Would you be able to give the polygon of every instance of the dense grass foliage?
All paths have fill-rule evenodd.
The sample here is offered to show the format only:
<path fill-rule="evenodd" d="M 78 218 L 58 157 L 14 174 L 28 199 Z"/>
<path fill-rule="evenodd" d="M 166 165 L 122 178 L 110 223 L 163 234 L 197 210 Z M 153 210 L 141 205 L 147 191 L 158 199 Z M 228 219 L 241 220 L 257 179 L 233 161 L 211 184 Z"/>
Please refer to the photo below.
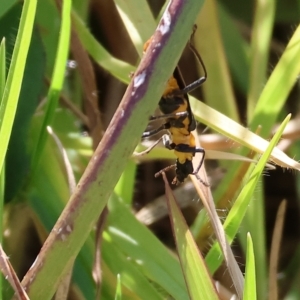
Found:
<path fill-rule="evenodd" d="M 5 255 L 1 255 L 0 264 L 4 274 L 0 283 L 0 299 L 10 299 L 14 293 L 33 299 L 72 299 L 220 299 L 229 299 L 234 294 L 243 299 L 300 299 L 298 279 L 300 274 L 299 243 L 299 162 L 299 97 L 300 47 L 299 6 L 298 1 L 271 0 L 263 1 L 211 0 L 169 1 L 121 0 L 108 1 L 32 0 L 19 1 L 3 0 L 0 6 L 0 191 L 1 241 L 12 268 L 5 261 Z M 198 26 L 193 42 L 204 62 L 208 73 L 208 81 L 189 98 L 198 125 L 198 134 L 201 145 L 206 151 L 206 168 L 210 184 L 207 188 L 194 178 L 171 190 L 168 183 L 174 176 L 172 169 L 162 177 L 154 178 L 155 173 L 174 162 L 175 155 L 160 144 L 144 157 L 131 154 L 142 151 L 161 136 L 160 132 L 153 140 L 141 141 L 140 137 L 156 107 L 168 79 L 178 63 L 187 84 L 201 77 L 203 71 L 186 45 L 194 23 Z M 161 17 L 168 24 L 165 36 L 155 33 L 160 43 L 158 52 L 143 54 L 143 44 L 154 34 Z M 18 276 L 25 291 L 13 279 L 13 269 Z M 205 170 L 201 170 L 201 178 L 206 178 Z M 196 164 L 201 155 L 194 158 Z M 282 172 L 290 168 L 294 172 Z"/>

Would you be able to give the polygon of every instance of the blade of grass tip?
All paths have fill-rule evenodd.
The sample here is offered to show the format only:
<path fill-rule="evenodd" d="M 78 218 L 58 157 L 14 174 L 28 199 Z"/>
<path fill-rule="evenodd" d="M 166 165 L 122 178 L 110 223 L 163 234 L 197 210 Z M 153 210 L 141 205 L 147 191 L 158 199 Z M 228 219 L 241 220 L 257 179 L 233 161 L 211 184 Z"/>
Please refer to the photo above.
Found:
<path fill-rule="evenodd" d="M 163 179 L 165 183 L 165 187 L 167 202 L 170 214 L 170 218 L 173 232 L 182 269 L 191 299 L 219 299 L 218 295 L 212 280 L 208 272 L 202 256 L 197 248 L 196 244 L 180 210 L 173 195 L 167 179 L 165 173 L 162 173 Z"/>
<path fill-rule="evenodd" d="M 121 176 L 114 190 L 116 194 L 120 196 L 124 202 L 130 205 L 132 204 L 134 191 L 135 183 L 135 177 L 137 168 L 137 164 L 133 161 L 129 160 L 126 166 L 124 171 Z"/>
<path fill-rule="evenodd" d="M 280 204 L 277 214 L 275 224 L 272 240 L 271 246 L 270 257 L 269 271 L 268 298 L 270 300 L 277 300 L 278 298 L 278 292 L 277 277 L 280 246 L 282 238 L 282 233 L 284 224 L 286 209 L 287 201 L 283 200 Z"/>
<path fill-rule="evenodd" d="M 241 227 L 239 231 L 239 240 L 244 251 L 246 254 L 247 244 L 247 233 L 251 232 L 252 243 L 254 244 L 254 248 L 256 271 L 256 280 L 257 284 L 256 289 L 256 296 L 259 298 L 265 298 L 266 293 L 267 279 L 267 250 L 265 222 L 265 213 L 264 196 L 263 181 L 258 181 L 256 188 L 255 199 L 248 208 L 246 213 Z M 244 177 L 247 179 L 254 166 L 252 166 L 248 171 Z M 261 128 L 260 126 L 257 130 L 256 134 L 259 134 Z M 265 166 L 266 170 L 268 168 Z"/>
<path fill-rule="evenodd" d="M 237 293 L 240 298 L 241 298 L 243 291 L 244 278 L 237 263 L 235 259 L 232 251 L 226 237 L 224 230 L 217 213 L 216 210 L 211 191 L 208 187 L 203 185 L 195 176 L 191 176 L 191 179 L 204 206 L 208 214 L 210 222 L 212 226 L 217 239 L 222 250 L 229 273 L 231 277 Z M 205 173 L 205 169 L 201 167 L 200 172 L 200 178 L 206 180 L 207 177 Z M 193 162 L 194 167 L 199 165 L 200 156 L 196 156 Z M 197 147 L 200 146 L 198 137 L 193 133 L 195 137 Z"/>
<path fill-rule="evenodd" d="M 300 25 L 299 25 L 290 40 L 284 52 L 276 66 L 264 88 L 256 105 L 252 119 L 250 124 L 250 128 L 257 128 L 258 124 L 262 126 L 262 130 L 261 133 L 262 137 L 267 137 L 270 133 L 271 130 L 274 125 L 279 113 L 280 113 L 289 93 L 296 82 L 300 71 Z"/>
<path fill-rule="evenodd" d="M 289 114 L 281 125 L 276 133 L 272 139 L 266 151 L 261 157 L 256 166 L 252 172 L 247 183 L 239 194 L 226 219 L 223 226 L 226 232 L 226 236 L 231 244 L 235 236 L 238 231 L 247 209 L 248 209 L 249 204 L 256 186 L 264 169 L 264 167 L 269 158 L 271 152 L 280 139 L 282 133 L 291 116 Z M 221 253 L 218 245 L 214 244 L 210 250 L 206 257 L 206 261 L 211 272 L 214 273 L 221 264 L 222 260 L 223 259 L 219 259 Z"/>
<path fill-rule="evenodd" d="M 275 5 L 276 1 L 272 0 L 256 0 L 255 3 L 254 22 L 252 27 L 251 40 L 250 63 L 249 89 L 247 103 L 247 108 L 248 120 L 252 119 L 254 110 L 261 92 L 266 80 L 267 68 L 270 47 L 270 43 L 274 21 L 275 11 Z"/>
<path fill-rule="evenodd" d="M 42 126 L 41 126 L 37 142 L 35 148 L 33 152 L 31 169 L 32 167 L 32 174 L 34 175 L 39 163 L 42 152 L 46 143 L 47 137 L 48 136 L 47 132 L 46 127 L 51 124 L 54 117 L 55 111 L 57 107 L 60 93 L 62 89 L 65 75 L 65 71 L 69 50 L 71 23 L 70 17 L 71 11 L 71 0 L 64 0 L 62 5 L 61 14 L 62 19 L 61 24 L 58 47 L 56 56 L 55 63 L 50 86 L 47 96 L 47 102 Z"/>
<path fill-rule="evenodd" d="M 20 299 L 25 300 L 29 300 L 29 298 L 25 290 L 21 284 L 12 266 L 9 261 L 8 257 L 4 251 L 1 245 L 0 246 L 0 265 L 1 271 L 5 279 L 8 280 L 12 287 L 15 292 L 16 296 Z"/>
<path fill-rule="evenodd" d="M 264 193 L 263 182 L 258 180 L 255 192 L 255 201 L 252 201 L 248 208 L 244 218 L 243 222 L 238 234 L 240 242 L 245 253 L 247 248 L 246 247 L 246 241 L 247 231 L 251 232 L 251 236 L 254 247 L 256 270 L 256 280 L 257 284 L 256 289 L 258 299 L 259 298 L 265 298 L 266 293 L 267 279 L 267 249 L 266 230 L 265 226 L 266 222 L 265 217 L 266 212 L 265 211 Z M 243 177 L 248 179 L 248 176 Z M 241 228 L 245 228 L 245 230 L 241 229 Z M 249 172 L 246 174 L 249 175 Z"/>
<path fill-rule="evenodd" d="M 14 120 L 24 73 L 25 65 L 29 47 L 31 38 L 37 3 L 37 0 L 28 0 L 24 1 L 19 28 L 8 74 L 1 102 L 0 112 L 0 116 L 3 116 L 2 125 L 0 128 L 0 170 L 2 170 L 8 144 Z"/>
<path fill-rule="evenodd" d="M 267 279 L 267 252 L 266 248 L 267 244 L 266 241 L 265 218 L 264 196 L 263 185 L 263 181 L 258 181 L 256 188 L 255 199 L 248 208 L 238 234 L 241 245 L 243 249 L 244 253 L 246 253 L 247 245 L 247 233 L 251 232 L 252 243 L 254 244 L 254 248 L 256 271 L 256 280 L 257 284 L 256 289 L 256 296 L 259 298 L 265 298 L 266 293 Z M 244 178 L 248 178 L 254 167 L 253 165 L 245 174 Z M 258 131 L 262 130 L 260 126 L 257 130 Z"/>
<path fill-rule="evenodd" d="M 132 154 L 148 121 L 148 117 L 155 109 L 164 89 L 165 84 L 170 77 L 190 36 L 195 19 L 201 8 L 203 2 L 198 0 L 183 1 L 179 0 L 173 0 L 169 4 L 149 47 L 133 77 L 119 106 L 104 136 L 96 150 L 78 185 L 43 246 L 34 264 L 29 270 L 21 283 L 27 288 L 32 299 L 48 299 L 53 295 L 61 277 L 67 269 L 72 258 L 78 254 L 100 214 L 103 210 L 129 158 Z"/>
<path fill-rule="evenodd" d="M 122 298 L 122 288 L 121 277 L 119 273 L 117 276 L 117 284 L 115 296 L 115 300 L 121 300 Z"/>
<path fill-rule="evenodd" d="M 256 283 L 255 265 L 255 261 L 253 245 L 250 233 L 248 233 L 247 236 L 247 251 L 246 260 L 245 281 L 245 287 L 243 296 L 243 300 L 257 300 Z"/>

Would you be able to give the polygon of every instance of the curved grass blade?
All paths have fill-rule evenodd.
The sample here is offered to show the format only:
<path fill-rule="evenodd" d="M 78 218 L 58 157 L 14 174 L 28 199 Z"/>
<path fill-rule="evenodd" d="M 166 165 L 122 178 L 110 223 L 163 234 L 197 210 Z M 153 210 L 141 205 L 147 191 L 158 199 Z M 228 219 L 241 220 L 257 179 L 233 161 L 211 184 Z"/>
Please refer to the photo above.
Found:
<path fill-rule="evenodd" d="M 28 0 L 24 2 L 19 28 L 13 53 L 12 58 L 4 91 L 1 102 L 0 112 L 0 116 L 3 115 L 3 120 L 0 129 L 0 170 L 2 170 L 5 157 L 15 115 L 17 106 L 22 83 L 26 60 L 30 43 L 35 15 L 37 0 Z"/>
<path fill-rule="evenodd" d="M 248 208 L 250 201 L 252 198 L 253 193 L 271 153 L 273 148 L 274 148 L 280 139 L 283 131 L 289 120 L 291 116 L 289 114 L 281 125 L 276 133 L 272 139 L 268 147 L 265 152 L 261 157 L 256 166 L 252 172 L 247 183 L 242 190 L 236 200 L 227 217 L 223 226 L 227 235 L 229 243 L 231 243 L 239 229 L 241 223 Z M 210 250 L 206 257 L 206 261 L 209 268 L 213 274 L 221 264 L 221 253 L 219 245 L 215 244 Z"/>
<path fill-rule="evenodd" d="M 228 272 L 232 280 L 238 298 L 242 297 L 244 286 L 244 278 L 242 273 L 235 258 L 229 243 L 226 236 L 224 229 L 217 213 L 213 197 L 210 188 L 202 185 L 198 179 L 194 176 L 191 176 L 191 179 L 198 194 L 204 206 L 209 218 L 211 226 L 215 235 L 222 252 Z M 204 168 L 201 168 L 198 175 L 202 179 L 207 182 L 207 176 Z M 200 161 L 200 157 L 197 155 L 193 161 L 194 170 L 198 164 L 199 165 Z M 200 144 L 197 141 L 196 143 L 199 148 Z"/>
<path fill-rule="evenodd" d="M 129 83 L 130 79 L 129 74 L 133 73 L 136 68 L 129 64 L 113 57 L 109 54 L 105 48 L 94 38 L 78 15 L 73 11 L 72 14 L 72 21 L 76 29 L 76 31 L 81 42 L 85 47 L 86 50 L 97 63 L 106 70 L 121 81 L 125 83 Z"/>
<path fill-rule="evenodd" d="M 155 29 L 156 25 L 153 15 L 149 6 L 148 2 L 144 0 L 114 0 L 114 1 L 125 26 L 130 37 L 137 51 L 137 53 L 141 55 L 143 52 L 143 46 L 145 42 L 149 39 Z M 134 7 L 136 9 L 131 9 Z"/>

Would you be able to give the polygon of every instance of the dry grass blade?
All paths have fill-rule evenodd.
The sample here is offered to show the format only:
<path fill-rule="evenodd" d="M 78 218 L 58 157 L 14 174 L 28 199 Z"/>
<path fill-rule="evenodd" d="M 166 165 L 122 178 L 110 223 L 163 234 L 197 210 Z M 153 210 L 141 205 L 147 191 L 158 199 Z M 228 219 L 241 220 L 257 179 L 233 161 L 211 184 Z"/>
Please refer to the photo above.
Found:
<path fill-rule="evenodd" d="M 242 300 L 244 281 L 244 279 L 239 267 L 235 259 L 229 244 L 227 241 L 225 233 L 223 227 L 216 211 L 216 209 L 211 192 L 209 188 L 201 184 L 199 180 L 194 176 L 190 176 L 198 193 L 207 212 L 215 234 L 218 241 L 223 254 L 229 272 L 235 287 L 238 297 Z M 200 173 L 200 178 L 205 181 L 207 180 L 207 176 L 204 168 L 201 168 Z M 199 164 L 198 157 L 197 155 L 193 161 L 194 166 Z M 199 147 L 199 141 L 197 145 Z"/>
<path fill-rule="evenodd" d="M 263 154 L 266 150 L 269 144 L 269 142 L 261 137 L 252 132 L 246 128 L 237 123 L 231 119 L 208 106 L 192 97 L 190 97 L 192 110 L 196 118 L 197 119 L 208 126 L 238 143 L 249 148 L 258 153 Z M 296 170 L 300 170 L 300 164 L 296 161 L 292 159 L 282 151 L 275 147 L 272 152 L 270 159 L 271 160 L 278 165 L 282 167 L 291 168 Z"/>
<path fill-rule="evenodd" d="M 154 223 L 168 215 L 168 211 L 167 204 L 165 200 L 165 195 L 162 195 L 154 200 L 154 201 L 146 205 L 135 214 L 136 218 L 142 223 L 148 226 Z M 193 207 L 197 212 L 202 206 L 200 201 L 191 201 L 195 196 L 195 191 L 192 182 L 186 182 L 185 184 L 181 185 L 173 191 L 174 196 L 177 200 L 178 205 L 181 209 L 189 207 Z"/>
<path fill-rule="evenodd" d="M 92 63 L 81 42 L 77 34 L 74 29 L 74 25 L 72 25 L 71 40 L 71 50 L 78 65 L 79 74 L 81 77 L 82 86 L 84 95 L 84 106 L 88 120 L 88 126 L 93 142 L 93 147 L 95 150 L 103 135 L 104 127 L 102 123 L 99 109 L 97 105 L 99 101 L 97 92 L 96 77 L 94 72 Z"/>
<path fill-rule="evenodd" d="M 5 279 L 7 279 L 15 292 L 15 296 L 20 300 L 29 300 L 29 298 L 23 287 L 20 282 L 15 272 L 8 259 L 8 257 L 5 253 L 1 245 L 0 246 L 0 265 L 1 271 Z"/>
<path fill-rule="evenodd" d="M 277 276 L 278 262 L 280 246 L 282 238 L 282 234 L 284 223 L 286 210 L 287 202 L 286 200 L 283 200 L 280 205 L 277 213 L 274 230 L 272 238 L 271 251 L 270 255 L 269 278 L 269 294 L 268 299 L 271 300 L 276 300 L 278 299 L 278 295 Z"/>

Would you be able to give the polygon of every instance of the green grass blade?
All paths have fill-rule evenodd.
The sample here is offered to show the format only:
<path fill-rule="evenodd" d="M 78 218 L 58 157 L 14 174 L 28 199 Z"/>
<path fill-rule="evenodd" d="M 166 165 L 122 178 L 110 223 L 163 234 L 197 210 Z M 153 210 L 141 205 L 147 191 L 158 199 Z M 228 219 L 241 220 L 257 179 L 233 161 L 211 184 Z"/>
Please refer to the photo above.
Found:
<path fill-rule="evenodd" d="M 6 79 L 6 47 L 5 38 L 3 38 L 0 45 L 0 99 L 2 99 L 2 96 L 4 92 L 4 90 Z M 3 116 L 0 116 L 0 128 L 3 126 L 1 126 L 2 124 Z"/>
<path fill-rule="evenodd" d="M 262 89 L 266 81 L 268 60 L 269 56 L 270 41 L 271 39 L 274 21 L 275 13 L 275 0 L 259 0 L 255 2 L 254 23 L 252 29 L 251 37 L 252 37 L 251 43 L 250 60 L 250 64 L 249 89 L 247 105 L 248 120 L 251 120 L 254 111 Z"/>
<path fill-rule="evenodd" d="M 237 123 L 231 119 L 215 110 L 204 103 L 195 99 L 194 97 L 190 96 L 190 101 L 191 105 L 195 118 L 212 129 L 226 136 L 244 146 L 258 153 L 264 153 L 269 144 L 266 140 L 252 132 L 248 129 Z M 300 170 L 300 164 L 296 161 L 287 156 L 285 153 L 277 148 L 272 151 L 271 157 L 274 162 L 280 166 Z M 229 171 L 232 172 L 231 168 Z"/>
<path fill-rule="evenodd" d="M 283 107 L 290 91 L 296 82 L 300 71 L 300 24 L 294 33 L 278 63 L 276 66 L 263 90 L 255 109 L 253 118 L 250 124 L 250 128 L 254 130 L 260 125 L 263 126 L 260 133 L 262 137 L 266 137 L 269 135 L 270 131 Z"/>
<path fill-rule="evenodd" d="M 143 51 L 143 46 L 146 41 L 150 38 L 154 31 L 156 26 L 156 22 L 154 18 L 150 8 L 148 2 L 144 0 L 114 0 L 115 3 L 121 17 L 129 35 L 139 55 L 142 55 Z M 141 22 L 141 16 L 143 16 L 143 22 Z"/>
<path fill-rule="evenodd" d="M 59 41 L 55 63 L 53 73 L 49 90 L 47 97 L 47 102 L 44 119 L 40 131 L 35 149 L 33 153 L 32 165 L 32 169 L 33 173 L 34 173 L 39 163 L 40 158 L 46 142 L 48 134 L 46 128 L 49 125 L 51 125 L 58 103 L 60 93 L 62 88 L 65 75 L 65 71 L 69 50 L 71 26 L 70 14 L 71 14 L 71 0 L 64 0 L 62 8 L 62 17 L 60 34 Z"/>
<path fill-rule="evenodd" d="M 36 227 L 43 232 L 50 232 L 64 207 L 69 197 L 69 188 L 65 172 L 62 172 L 63 168 L 62 158 L 57 150 L 53 139 L 49 138 L 44 149 L 39 166 L 38 175 L 33 178 L 32 186 L 35 188 L 31 189 L 28 198 L 29 203 L 34 215 L 38 216 L 40 222 L 36 222 Z M 94 241 L 90 238 L 86 244 L 82 247 L 81 251 L 77 257 L 74 268 L 72 282 L 79 289 L 86 299 L 94 299 L 95 295 L 94 284 L 91 273 L 94 247 Z M 33 128 L 31 137 L 34 141 L 37 135 L 42 122 L 42 120 L 39 122 L 34 118 Z M 44 282 L 40 287 L 43 291 L 47 277 Z M 65 118 L 65 123 L 69 122 Z M 68 141 L 63 141 L 68 145 Z M 68 127 L 69 123 L 64 125 Z M 39 116 L 40 120 L 43 116 Z"/>
<path fill-rule="evenodd" d="M 134 195 L 135 179 L 136 171 L 137 167 L 136 163 L 132 160 L 129 160 L 124 171 L 117 184 L 114 190 L 116 194 L 120 196 L 126 203 L 131 205 L 132 200 Z"/>
<path fill-rule="evenodd" d="M 224 49 L 220 29 L 220 25 L 217 14 L 217 6 L 216 1 L 210 0 L 212 1 L 206 1 L 202 11 L 197 18 L 197 22 L 198 30 L 195 35 L 195 45 L 199 51 L 208 71 L 208 79 L 203 86 L 204 93 L 206 102 L 212 107 L 229 117 L 236 121 L 239 120 L 234 93 Z M 210 50 L 214 48 L 214 52 Z M 220 99 L 224 99 L 221 102 Z"/>
<path fill-rule="evenodd" d="M 9 70 L 4 92 L 2 98 L 0 111 L 0 115 L 4 115 L 1 128 L 0 129 L 0 139 L 1 143 L 0 152 L 0 170 L 2 169 L 13 124 L 14 120 L 19 97 L 25 66 L 32 33 L 37 1 L 35 0 L 28 0 L 24 2 L 20 23 L 15 45 Z"/>
<path fill-rule="evenodd" d="M 18 1 L 16 0 L 3 0 L 1 1 L 0 12 L 0 18 L 14 6 Z"/>
<path fill-rule="evenodd" d="M 5 38 L 3 38 L 0 45 L 0 94 L 1 100 L 4 93 L 6 78 L 6 47 Z M 5 110 L 4 109 L 0 109 L 0 128 L 2 128 L 2 124 L 5 112 Z M 2 101 L 0 104 L 0 107 L 4 107 L 5 109 L 5 105 L 1 105 Z"/>
<path fill-rule="evenodd" d="M 220 25 L 220 29 L 222 34 L 222 38 L 226 55 L 231 72 L 233 80 L 241 91 L 245 94 L 247 94 L 249 82 L 248 84 L 249 62 L 248 56 L 249 50 L 249 44 L 245 40 L 242 35 L 240 29 L 234 21 L 234 19 L 230 13 L 222 3 L 218 1 L 218 13 Z"/>
<path fill-rule="evenodd" d="M 254 20 L 251 37 L 250 66 L 249 83 L 249 87 L 247 103 L 247 108 L 248 120 L 251 120 L 258 100 L 266 81 L 269 58 L 270 44 L 273 28 L 275 13 L 275 8 L 276 4 L 274 0 L 263 1 L 259 0 L 255 2 L 255 7 Z M 247 212 L 244 222 L 244 229 L 251 232 L 255 247 L 256 262 L 257 268 L 258 295 L 263 296 L 265 292 L 267 268 L 266 263 L 266 237 L 264 227 L 265 222 L 264 213 L 264 202 L 263 187 L 260 186 L 256 201 L 254 201 Z"/>
<path fill-rule="evenodd" d="M 224 228 L 226 232 L 228 238 L 228 242 L 231 243 L 239 229 L 241 223 L 244 217 L 247 210 L 254 191 L 257 184 L 264 169 L 264 167 L 268 160 L 273 149 L 279 141 L 283 131 L 288 122 L 290 118 L 290 115 L 288 115 L 281 125 L 276 133 L 272 139 L 267 149 L 258 162 L 256 166 L 252 172 L 247 183 L 242 190 L 237 198 L 226 219 L 224 224 Z M 206 257 L 206 261 L 209 268 L 213 274 L 221 264 L 221 252 L 219 246 L 215 244 L 210 250 Z"/>
<path fill-rule="evenodd" d="M 251 236 L 254 246 L 255 259 L 257 284 L 257 295 L 259 299 L 265 296 L 267 283 L 267 248 L 266 250 L 267 243 L 266 239 L 265 218 L 264 187 L 262 182 L 258 182 L 256 189 L 255 196 L 255 200 L 249 206 L 239 233 L 239 239 L 245 252 L 246 252 L 246 242 L 247 232 L 251 232 Z"/>
<path fill-rule="evenodd" d="M 122 296 L 121 281 L 121 277 L 118 273 L 117 278 L 117 285 L 116 289 L 115 300 L 122 300 Z"/>
<path fill-rule="evenodd" d="M 197 299 L 201 300 L 212 299 L 219 299 L 219 298 L 211 277 L 208 271 L 203 258 L 199 251 L 183 216 L 173 195 L 165 174 L 163 172 L 163 177 L 165 182 L 165 186 L 168 209 L 170 213 L 170 218 L 178 254 L 181 264 L 182 271 L 184 275 L 189 293 L 191 299 Z"/>
<path fill-rule="evenodd" d="M 249 233 L 247 236 L 247 251 L 246 260 L 245 281 L 245 287 L 244 291 L 243 300 L 256 300 L 257 298 L 256 288 L 255 261 L 253 245 L 252 241 L 251 236 Z"/>
<path fill-rule="evenodd" d="M 6 79 L 6 55 L 5 38 L 3 38 L 0 45 L 0 97 L 1 99 L 4 92 L 5 83 Z M 0 168 L 0 242 L 2 245 L 2 236 L 3 230 L 2 226 L 3 222 L 3 209 L 4 203 L 5 181 L 5 163 L 2 168 L 1 170 Z M 1 275 L 0 282 L 0 300 L 2 300 L 3 280 L 2 282 L 3 277 Z M 2 127 L 1 120 L 2 122 L 4 116 L 0 115 L 0 128 Z"/>
<path fill-rule="evenodd" d="M 154 299 L 161 300 L 164 298 L 158 292 L 153 285 L 146 276 L 144 276 L 140 269 L 138 264 L 133 261 L 131 256 L 124 253 L 123 249 L 118 246 L 114 243 L 110 237 L 104 234 L 104 239 L 102 249 L 103 259 L 110 269 L 116 276 L 120 274 L 122 278 L 122 284 L 131 291 L 135 293 L 139 299 Z M 131 260 L 128 260 L 128 257 L 131 257 Z M 115 230 L 111 227 L 111 231 Z"/>
<path fill-rule="evenodd" d="M 130 79 L 130 73 L 134 72 L 135 68 L 129 64 L 113 57 L 109 54 L 105 48 L 94 38 L 78 15 L 73 11 L 72 14 L 72 22 L 73 22 L 80 40 L 82 44 L 91 57 L 102 67 L 113 75 L 121 81 L 125 83 L 129 83 Z"/>
<path fill-rule="evenodd" d="M 109 202 L 108 231 L 113 245 L 117 245 L 118 248 L 135 262 L 139 262 L 140 267 L 145 275 L 146 274 L 150 281 L 154 282 L 158 285 L 175 299 L 188 299 L 188 295 L 178 260 L 174 257 L 160 241 L 144 226 L 138 222 L 135 216 L 129 211 L 128 207 L 118 199 L 112 196 Z"/>

